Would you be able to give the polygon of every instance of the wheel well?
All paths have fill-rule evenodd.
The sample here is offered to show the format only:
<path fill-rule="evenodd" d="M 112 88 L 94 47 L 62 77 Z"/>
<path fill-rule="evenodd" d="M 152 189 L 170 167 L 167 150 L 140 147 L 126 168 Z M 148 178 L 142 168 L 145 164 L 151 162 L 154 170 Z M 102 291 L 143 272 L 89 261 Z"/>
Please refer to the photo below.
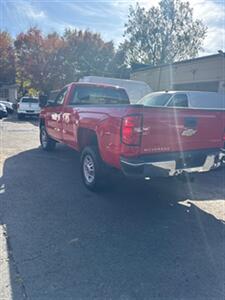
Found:
<path fill-rule="evenodd" d="M 85 128 L 79 128 L 78 133 L 78 141 L 79 149 L 81 150 L 85 148 L 87 146 L 94 145 L 98 146 L 98 142 L 96 132 L 93 130 Z"/>

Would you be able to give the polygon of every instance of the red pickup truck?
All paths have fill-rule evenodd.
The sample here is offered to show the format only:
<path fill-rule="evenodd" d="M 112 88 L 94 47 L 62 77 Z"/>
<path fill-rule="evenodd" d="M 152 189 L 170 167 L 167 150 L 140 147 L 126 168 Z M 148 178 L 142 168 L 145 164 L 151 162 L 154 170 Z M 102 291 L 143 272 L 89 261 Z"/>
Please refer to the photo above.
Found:
<path fill-rule="evenodd" d="M 205 172 L 220 166 L 221 162 L 224 157 L 222 150 L 223 143 L 224 128 L 221 111 L 167 107 L 146 107 L 142 105 L 131 105 L 125 90 L 116 86 L 81 83 L 71 83 L 61 90 L 54 101 L 48 102 L 44 99 L 39 103 L 42 108 L 40 115 L 40 140 L 43 150 L 53 150 L 57 142 L 64 143 L 80 152 L 81 152 L 81 172 L 83 181 L 87 188 L 94 190 L 100 187 L 103 182 L 108 180 L 107 173 L 110 167 L 121 170 L 127 176 L 134 176 L 146 178 L 172 176 L 184 173 Z"/>

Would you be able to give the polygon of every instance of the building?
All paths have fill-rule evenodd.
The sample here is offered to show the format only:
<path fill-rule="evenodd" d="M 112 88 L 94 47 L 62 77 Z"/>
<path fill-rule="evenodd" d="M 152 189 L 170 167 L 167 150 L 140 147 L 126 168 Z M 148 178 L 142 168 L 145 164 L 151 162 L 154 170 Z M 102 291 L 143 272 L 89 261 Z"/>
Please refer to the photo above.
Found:
<path fill-rule="evenodd" d="M 136 80 L 140 80 L 145 82 L 149 84 L 153 91 L 166 90 L 187 90 L 204 91 L 225 92 L 225 54 L 221 50 L 218 54 L 201 57 L 182 61 L 171 64 L 167 64 L 154 67 L 149 66 L 145 66 L 136 70 L 131 73 L 131 79 Z"/>
<path fill-rule="evenodd" d="M 0 87 L 0 100 L 8 101 L 6 100 L 8 100 L 13 103 L 16 103 L 17 95 L 17 85 L 15 84 L 8 84 L 10 85 L 5 84 L 1 84 Z"/>

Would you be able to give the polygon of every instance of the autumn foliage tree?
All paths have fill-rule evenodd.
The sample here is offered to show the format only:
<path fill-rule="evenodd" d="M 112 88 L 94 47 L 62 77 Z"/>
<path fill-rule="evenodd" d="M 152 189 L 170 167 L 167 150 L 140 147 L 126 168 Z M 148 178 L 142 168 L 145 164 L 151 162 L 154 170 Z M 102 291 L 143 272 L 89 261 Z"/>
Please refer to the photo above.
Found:
<path fill-rule="evenodd" d="M 93 33 L 88 30 L 83 31 L 74 29 L 74 30 L 69 29 L 65 31 L 64 38 L 65 44 L 66 46 L 64 50 L 65 64 L 64 64 L 67 81 L 70 81 L 78 79 L 82 76 L 87 75 L 107 75 L 109 72 L 109 65 L 115 54 L 114 46 L 112 42 L 104 42 L 101 37 L 99 33 Z"/>
<path fill-rule="evenodd" d="M 83 31 L 74 29 L 75 30 L 67 29 L 61 37 L 56 33 L 51 33 L 46 36 L 37 28 L 30 28 L 27 32 L 19 34 L 15 41 L 15 46 L 17 58 L 17 68 L 18 76 L 22 85 L 25 81 L 29 81 L 31 87 L 43 91 L 47 93 L 51 90 L 60 88 L 67 83 L 78 80 L 81 76 L 90 75 L 110 76 L 113 77 L 117 75 L 120 68 L 121 62 L 116 52 L 112 41 L 104 42 L 99 33 L 93 33 L 88 30 Z"/>
<path fill-rule="evenodd" d="M 0 31 L 0 83 L 2 84 L 7 83 L 5 84 L 15 83 L 16 72 L 15 65 L 15 54 L 13 46 L 13 42 L 9 34 L 10 33 L 8 33 L 4 31 Z"/>
<path fill-rule="evenodd" d="M 184 59 L 195 57 L 201 48 L 202 43 L 206 34 L 206 28 L 200 20 L 194 20 L 193 15 L 193 11 L 188 2 L 182 2 L 182 0 L 161 0 L 158 5 L 149 9 L 142 8 L 138 3 L 135 7 L 130 7 L 128 21 L 125 25 L 124 40 L 116 51 L 112 41 L 105 42 L 99 33 L 95 33 L 88 30 L 67 29 L 62 36 L 55 32 L 45 35 L 42 31 L 35 27 L 19 34 L 14 41 L 14 46 L 10 35 L 6 32 L 0 32 L 0 82 L 15 82 L 15 76 L 20 86 L 22 91 L 26 88 L 30 88 L 47 93 L 51 90 L 58 89 L 70 82 L 75 81 L 86 75 L 93 75 L 124 78 L 129 78 L 129 66 L 135 63 L 145 63 L 155 65 L 177 61 Z"/>
<path fill-rule="evenodd" d="M 38 90 L 47 91 L 58 87 L 59 82 L 63 81 L 64 77 L 62 72 L 62 68 L 63 58 L 60 51 L 64 48 L 64 42 L 63 38 L 56 33 L 49 34 L 45 37 L 39 29 L 35 28 L 31 28 L 25 33 L 20 33 L 17 37 L 15 41 L 15 46 L 17 58 L 17 66 L 18 76 L 22 83 L 26 81 L 30 81 L 30 86 Z"/>

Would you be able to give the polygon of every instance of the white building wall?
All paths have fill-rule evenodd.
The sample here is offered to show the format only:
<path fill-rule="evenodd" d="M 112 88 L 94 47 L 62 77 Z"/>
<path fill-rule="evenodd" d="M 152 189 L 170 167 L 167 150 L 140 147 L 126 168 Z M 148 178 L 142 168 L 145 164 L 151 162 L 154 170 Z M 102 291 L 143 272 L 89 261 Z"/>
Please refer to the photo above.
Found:
<path fill-rule="evenodd" d="M 186 86 L 191 88 L 192 84 L 194 89 L 199 89 L 203 88 L 207 90 L 207 88 L 212 89 L 217 88 L 218 91 L 222 91 L 225 90 L 225 56 L 218 54 L 199 59 L 176 63 L 171 65 L 166 65 L 149 69 L 137 71 L 131 74 L 131 79 L 144 81 L 152 87 L 154 91 L 160 90 L 173 89 L 175 85 L 177 87 L 181 86 Z"/>
<path fill-rule="evenodd" d="M 11 88 L 9 88 L 9 101 L 13 103 L 16 103 L 17 95 L 17 88 L 13 87 Z"/>

